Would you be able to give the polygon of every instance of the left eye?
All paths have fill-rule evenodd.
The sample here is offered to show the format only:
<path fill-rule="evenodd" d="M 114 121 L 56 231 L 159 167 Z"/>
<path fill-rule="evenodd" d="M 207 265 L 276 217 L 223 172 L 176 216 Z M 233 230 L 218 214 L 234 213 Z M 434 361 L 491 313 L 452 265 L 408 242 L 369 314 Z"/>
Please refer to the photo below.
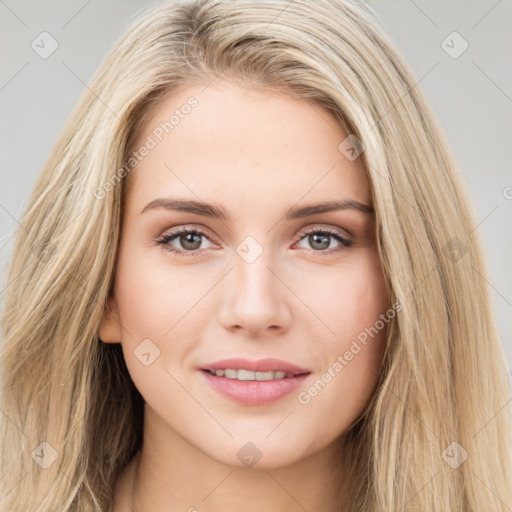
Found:
<path fill-rule="evenodd" d="M 198 229 L 190 229 L 182 228 L 166 234 L 155 240 L 159 244 L 164 245 L 167 250 L 179 256 L 194 256 L 202 252 L 205 248 L 201 248 L 203 238 L 209 239 L 206 233 Z M 307 241 L 316 253 L 323 253 L 327 255 L 346 250 L 351 246 L 353 242 L 341 234 L 340 232 L 316 228 L 303 233 L 295 239 L 298 242 Z M 335 248 L 329 248 L 333 238 L 339 242 Z M 181 247 L 175 247 L 170 243 L 177 239 Z"/>
<path fill-rule="evenodd" d="M 342 235 L 338 232 L 329 230 L 313 229 L 300 237 L 299 242 L 305 240 L 314 248 L 319 249 L 314 252 L 327 252 L 327 254 L 331 254 L 337 252 L 348 249 L 352 245 L 352 241 Z M 328 249 L 333 238 L 339 242 L 338 246 L 332 250 L 326 251 Z"/>

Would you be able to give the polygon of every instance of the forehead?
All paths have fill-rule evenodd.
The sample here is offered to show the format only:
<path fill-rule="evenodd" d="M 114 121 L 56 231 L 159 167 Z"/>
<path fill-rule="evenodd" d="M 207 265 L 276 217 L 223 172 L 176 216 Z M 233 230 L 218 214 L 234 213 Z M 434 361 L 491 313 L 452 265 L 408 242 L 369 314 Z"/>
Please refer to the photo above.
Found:
<path fill-rule="evenodd" d="M 138 136 L 133 149 L 139 152 L 140 159 L 129 175 L 130 185 L 127 190 L 127 208 L 140 210 L 149 201 L 158 196 L 175 195 L 210 201 L 220 198 L 239 209 L 246 205 L 268 207 L 270 198 L 272 204 L 281 202 L 294 203 L 304 197 L 309 200 L 322 199 L 350 198 L 366 203 L 370 200 L 368 181 L 361 159 L 350 161 L 338 147 L 348 135 L 340 125 L 333 113 L 314 102 L 273 91 L 256 91 L 232 83 L 219 81 L 210 85 L 184 87 L 169 94 L 152 112 Z M 144 146 L 151 149 L 143 152 Z"/>

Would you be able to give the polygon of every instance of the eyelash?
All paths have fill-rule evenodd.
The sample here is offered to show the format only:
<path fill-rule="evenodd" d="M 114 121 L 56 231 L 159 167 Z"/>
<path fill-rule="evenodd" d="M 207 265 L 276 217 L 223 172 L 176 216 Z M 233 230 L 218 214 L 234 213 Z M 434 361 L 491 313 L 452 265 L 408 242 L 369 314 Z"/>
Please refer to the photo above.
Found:
<path fill-rule="evenodd" d="M 154 240 L 156 243 L 164 246 L 166 250 L 176 255 L 176 256 L 185 257 L 195 256 L 203 251 L 200 249 L 193 251 L 181 251 L 173 248 L 167 244 L 179 235 L 186 233 L 187 234 L 197 234 L 208 238 L 207 234 L 200 229 L 195 228 L 191 229 L 182 227 L 161 236 Z M 320 255 L 330 255 L 348 250 L 354 243 L 340 234 L 340 232 L 326 228 L 309 228 L 295 238 L 294 243 L 299 242 L 310 234 L 314 233 L 318 233 L 331 236 L 340 242 L 340 246 L 334 249 L 317 251 L 313 250 L 314 253 L 320 253 Z"/>

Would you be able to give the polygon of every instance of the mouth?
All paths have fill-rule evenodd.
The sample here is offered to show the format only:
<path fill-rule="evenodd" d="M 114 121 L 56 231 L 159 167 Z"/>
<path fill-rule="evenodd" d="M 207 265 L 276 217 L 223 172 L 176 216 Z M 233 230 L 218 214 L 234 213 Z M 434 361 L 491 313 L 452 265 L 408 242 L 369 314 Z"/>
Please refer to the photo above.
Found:
<path fill-rule="evenodd" d="M 271 357 L 256 360 L 240 357 L 233 357 L 203 364 L 199 369 L 209 371 L 213 374 L 224 377 L 242 380 L 271 380 L 285 378 L 291 378 L 306 373 L 311 373 L 307 368 L 301 367 L 288 361 Z"/>
<path fill-rule="evenodd" d="M 297 390 L 311 374 L 311 372 L 299 372 L 269 371 L 263 372 L 232 368 L 223 369 L 202 369 L 198 373 L 203 376 L 205 383 L 221 397 L 245 406 L 263 406 L 294 396 L 293 392 Z"/>
<path fill-rule="evenodd" d="M 225 369 L 202 369 L 202 371 L 206 372 L 213 376 L 242 381 L 268 381 L 294 378 L 303 375 L 307 375 L 311 372 L 305 372 L 267 371 L 252 371 L 244 369 L 232 368 Z"/>

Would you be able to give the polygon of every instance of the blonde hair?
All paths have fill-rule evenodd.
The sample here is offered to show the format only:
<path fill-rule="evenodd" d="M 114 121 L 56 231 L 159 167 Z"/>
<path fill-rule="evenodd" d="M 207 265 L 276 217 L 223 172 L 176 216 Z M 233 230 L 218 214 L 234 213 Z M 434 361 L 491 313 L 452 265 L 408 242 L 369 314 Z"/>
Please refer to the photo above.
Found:
<path fill-rule="evenodd" d="M 158 3 L 128 29 L 103 62 L 71 115 L 33 189 L 15 241 L 2 320 L 3 333 L 0 456 L 1 511 L 108 511 L 112 505 L 113 484 L 117 476 L 142 445 L 143 400 L 130 378 L 119 344 L 102 344 L 97 331 L 112 285 L 121 226 L 126 166 L 143 122 L 163 97 L 181 86 L 233 79 L 249 87 L 282 90 L 332 110 L 345 130 L 364 144 L 362 157 L 371 187 L 379 255 L 391 301 L 401 304 L 401 311 L 389 322 L 387 347 L 375 395 L 347 434 L 347 454 L 340 463 L 351 465 L 349 511 L 501 511 L 512 508 L 511 418 L 505 406 L 510 398 L 508 371 L 486 283 L 488 272 L 474 227 L 476 218 L 463 179 L 440 126 L 412 72 L 395 47 L 372 8 L 357 0 L 206 1 Z"/>

